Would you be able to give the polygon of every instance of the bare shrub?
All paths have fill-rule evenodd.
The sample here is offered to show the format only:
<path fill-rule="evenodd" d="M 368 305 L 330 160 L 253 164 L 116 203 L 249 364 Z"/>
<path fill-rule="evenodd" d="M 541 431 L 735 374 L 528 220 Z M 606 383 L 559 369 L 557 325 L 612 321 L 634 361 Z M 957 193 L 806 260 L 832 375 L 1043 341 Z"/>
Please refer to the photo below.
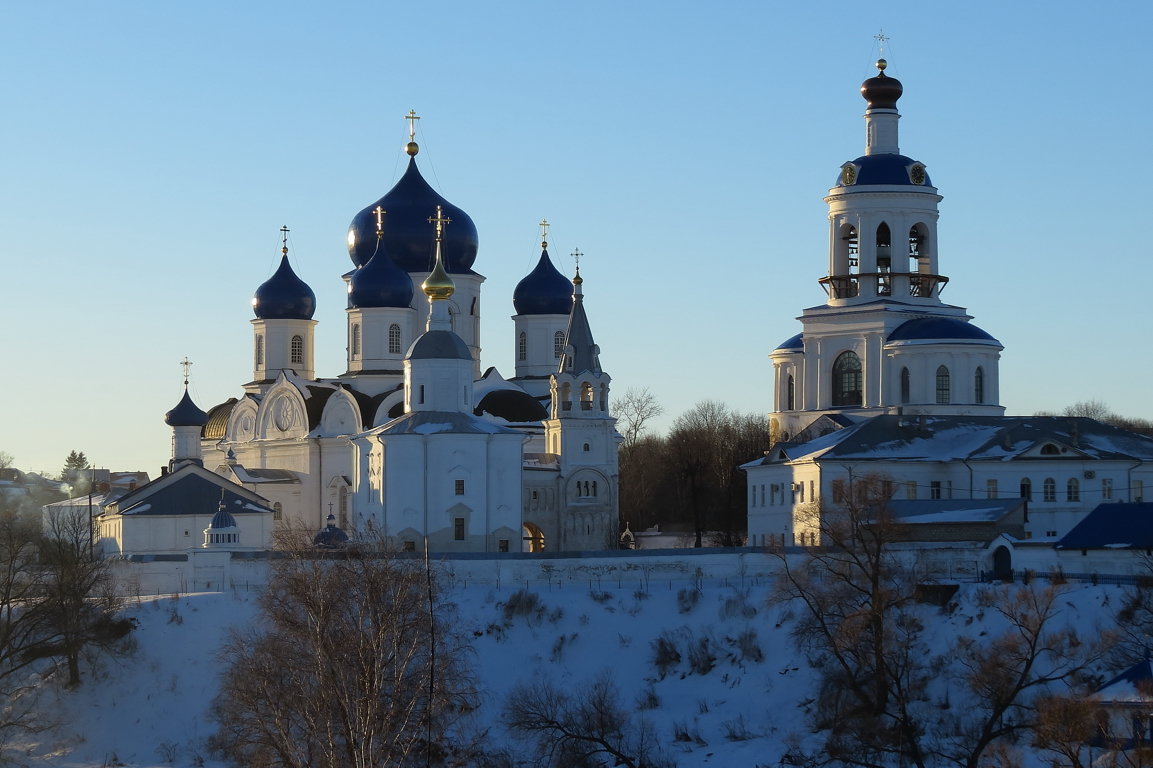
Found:
<path fill-rule="evenodd" d="M 652 642 L 652 663 L 658 674 L 660 679 L 663 679 L 681 663 L 682 657 L 675 639 L 667 629 Z"/>
<path fill-rule="evenodd" d="M 683 588 L 678 591 L 677 598 L 678 608 L 680 613 L 685 614 L 692 612 L 698 604 L 701 596 L 700 590 L 696 588 Z"/>

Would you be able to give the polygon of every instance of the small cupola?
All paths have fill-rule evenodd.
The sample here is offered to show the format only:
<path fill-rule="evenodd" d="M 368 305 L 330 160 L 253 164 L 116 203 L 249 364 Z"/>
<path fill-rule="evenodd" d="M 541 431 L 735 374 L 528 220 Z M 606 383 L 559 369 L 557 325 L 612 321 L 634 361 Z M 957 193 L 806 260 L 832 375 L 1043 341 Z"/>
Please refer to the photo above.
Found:
<path fill-rule="evenodd" d="M 384 239 L 384 229 L 383 225 L 385 209 L 379 206 L 375 210 L 377 226 L 376 249 L 367 262 L 352 274 L 348 285 L 349 306 L 355 308 L 397 307 L 401 308 L 410 307 L 414 293 L 414 287 L 409 274 L 400 268 L 388 254 Z"/>
<path fill-rule="evenodd" d="M 288 260 L 287 227 L 282 227 L 283 238 L 281 263 L 274 275 L 257 289 L 252 300 L 254 314 L 258 319 L 267 320 L 293 319 L 304 320 L 311 320 L 316 310 L 316 299 L 313 291 L 293 270 Z"/>
<path fill-rule="evenodd" d="M 554 265 L 549 257 L 547 240 L 541 240 L 542 252 L 539 261 L 533 270 L 517 284 L 513 296 L 514 309 L 518 315 L 567 314 L 571 311 L 573 302 L 573 285 Z"/>

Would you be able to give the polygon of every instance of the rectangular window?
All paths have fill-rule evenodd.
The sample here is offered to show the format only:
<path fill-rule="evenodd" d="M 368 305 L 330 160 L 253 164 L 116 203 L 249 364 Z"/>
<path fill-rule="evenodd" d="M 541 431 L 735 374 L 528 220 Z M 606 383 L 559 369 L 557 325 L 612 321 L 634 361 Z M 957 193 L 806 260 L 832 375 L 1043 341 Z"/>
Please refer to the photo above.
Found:
<path fill-rule="evenodd" d="M 832 485 L 832 489 L 834 502 L 839 503 L 845 503 L 847 500 L 844 481 L 840 479 L 834 479 Z"/>
<path fill-rule="evenodd" d="M 412 540 L 404 540 L 402 548 L 404 552 L 415 552 L 415 542 Z"/>
<path fill-rule="evenodd" d="M 465 495 L 465 481 L 462 479 L 456 479 L 454 482 L 454 491 L 455 495 Z"/>
<path fill-rule="evenodd" d="M 816 502 L 817 498 L 815 488 L 815 481 L 811 480 L 809 482 L 809 496 L 811 502 Z"/>
<path fill-rule="evenodd" d="M 931 481 L 930 490 L 930 499 L 942 499 L 942 483 L 939 481 Z"/>
<path fill-rule="evenodd" d="M 905 483 L 906 489 L 906 498 L 910 500 L 915 500 L 917 497 L 917 485 L 914 481 L 910 481 Z"/>
<path fill-rule="evenodd" d="M 881 483 L 882 487 L 881 490 L 883 499 L 887 500 L 893 498 L 894 494 L 894 490 L 893 481 L 889 479 L 883 479 Z"/>
<path fill-rule="evenodd" d="M 1137 502 L 1143 502 L 1143 487 L 1144 485 L 1143 480 L 1133 480 L 1131 492 L 1132 501 Z"/>
<path fill-rule="evenodd" d="M 498 543 L 498 552 L 509 552 L 509 539 L 501 539 Z"/>
<path fill-rule="evenodd" d="M 988 479 L 986 482 L 986 497 L 989 499 L 994 499 L 998 498 L 998 481 L 995 479 Z"/>
<path fill-rule="evenodd" d="M 1113 480 L 1108 478 L 1103 478 L 1101 482 L 1102 486 L 1102 500 L 1113 500 Z"/>
<path fill-rule="evenodd" d="M 805 485 L 802 480 L 798 485 L 798 499 L 799 503 L 805 503 Z"/>
<path fill-rule="evenodd" d="M 454 539 L 457 541 L 463 541 L 465 538 L 465 519 L 460 517 L 454 519 Z"/>

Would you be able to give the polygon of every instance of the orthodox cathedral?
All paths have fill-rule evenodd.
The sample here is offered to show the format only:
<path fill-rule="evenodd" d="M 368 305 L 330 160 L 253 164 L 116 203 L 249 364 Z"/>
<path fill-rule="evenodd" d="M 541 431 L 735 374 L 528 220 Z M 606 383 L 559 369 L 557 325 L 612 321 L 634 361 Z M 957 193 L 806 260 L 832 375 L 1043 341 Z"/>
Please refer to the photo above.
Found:
<path fill-rule="evenodd" d="M 291 269 L 285 235 L 279 269 L 256 290 L 252 303 L 253 372 L 241 395 L 209 409 L 199 436 L 203 465 L 269 501 L 277 525 L 378 534 L 399 549 L 482 552 L 603 549 L 616 543 L 618 531 L 618 445 L 620 440 L 609 412 L 609 375 L 603 371 L 583 303 L 583 281 L 578 270 L 571 282 L 552 265 L 544 238 L 540 261 L 513 291 L 515 375 L 506 381 L 493 367 L 480 372 L 481 286 L 485 278 L 473 268 L 478 254 L 478 230 L 468 214 L 439 195 L 420 174 L 411 112 L 407 170 L 391 190 L 352 217 L 347 243 L 352 269 L 346 273 L 347 368 L 335 377 L 319 377 L 314 367 L 315 293 Z"/>
<path fill-rule="evenodd" d="M 772 351 L 773 399 L 769 422 L 772 446 L 765 456 L 747 464 L 749 544 L 820 544 L 819 525 L 810 511 L 828 499 L 839 505 L 853 499 L 865 477 L 882 478 L 891 507 L 906 512 L 906 519 L 948 523 L 955 533 L 979 523 L 1012 531 L 1018 538 L 1058 541 L 1101 502 L 1142 502 L 1145 488 L 1153 488 L 1153 440 L 1088 419 L 1061 417 L 1006 417 L 999 401 L 999 359 L 1004 346 L 974 323 L 965 308 L 943 302 L 941 293 L 950 280 L 942 274 L 937 229 L 939 195 L 924 163 L 900 153 L 897 102 L 904 90 L 880 59 L 877 75 L 864 81 L 865 155 L 843 163 L 827 196 L 829 237 L 827 274 L 818 280 L 828 300 L 801 313 L 801 331 Z M 953 536 L 938 525 L 935 536 Z"/>

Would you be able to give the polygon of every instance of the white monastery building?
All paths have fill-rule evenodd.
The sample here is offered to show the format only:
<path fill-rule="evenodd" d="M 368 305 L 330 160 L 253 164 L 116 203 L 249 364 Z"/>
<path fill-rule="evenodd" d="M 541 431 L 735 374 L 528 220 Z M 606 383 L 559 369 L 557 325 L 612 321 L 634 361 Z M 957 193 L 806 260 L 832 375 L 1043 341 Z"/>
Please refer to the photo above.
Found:
<path fill-rule="evenodd" d="M 608 409 L 610 376 L 603 371 L 582 301 L 582 277 L 567 280 L 552 264 L 545 239 L 539 264 L 514 289 L 512 341 L 516 351 L 516 375 L 507 381 L 492 367 L 480 374 L 481 287 L 485 278 L 473 269 L 478 254 L 478 230 L 468 214 L 439 195 L 423 178 L 415 161 L 419 151 L 410 126 L 407 171 L 387 194 L 355 215 L 347 233 L 352 269 L 346 273 L 347 370 L 333 377 L 319 377 L 314 367 L 317 296 L 291 269 L 286 235 L 279 269 L 253 296 L 253 372 L 241 395 L 211 408 L 199 434 L 205 466 L 269 501 L 277 524 L 327 530 L 329 514 L 343 532 L 384 535 L 395 548 L 485 552 L 593 550 L 614 546 L 618 535 L 618 436 Z"/>
<path fill-rule="evenodd" d="M 1146 489 L 1153 493 L 1153 439 L 1079 417 L 1006 417 L 999 401 L 999 361 L 1003 346 L 974 323 L 964 307 L 943 302 L 942 250 L 937 235 L 938 205 L 941 199 L 924 163 L 901 154 L 898 139 L 900 81 L 887 75 L 885 60 L 877 61 L 878 74 L 862 83 L 861 92 L 867 103 L 865 155 L 844 163 L 828 196 L 829 241 L 827 274 L 819 280 L 828 300 L 801 313 L 801 331 L 772 351 L 773 407 L 769 417 L 772 449 L 743 467 L 748 475 L 748 529 L 750 546 L 820 544 L 813 508 L 845 502 L 867 477 L 881 482 L 895 512 L 910 522 L 936 520 L 935 536 L 948 538 L 950 530 L 1002 523 L 1019 538 L 1058 541 L 1101 503 L 1145 501 Z M 1021 512 L 1004 500 L 1024 500 Z"/>

